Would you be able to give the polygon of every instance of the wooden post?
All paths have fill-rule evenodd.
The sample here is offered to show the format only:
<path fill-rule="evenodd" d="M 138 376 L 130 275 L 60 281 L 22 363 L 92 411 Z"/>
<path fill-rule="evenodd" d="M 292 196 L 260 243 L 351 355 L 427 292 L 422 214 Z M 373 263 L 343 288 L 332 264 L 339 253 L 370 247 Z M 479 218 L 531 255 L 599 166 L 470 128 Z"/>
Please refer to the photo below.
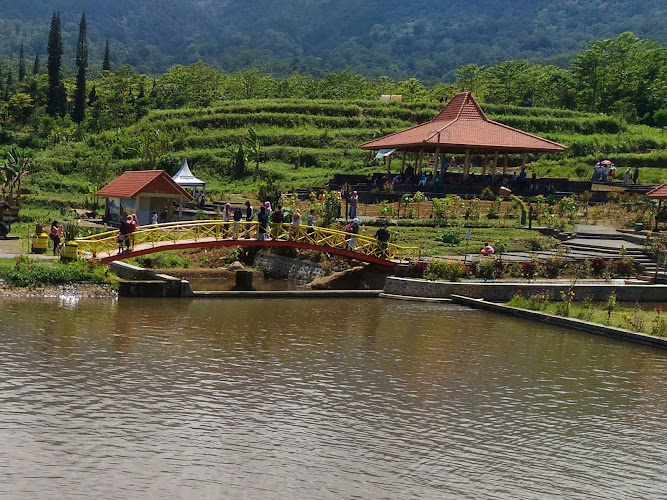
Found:
<path fill-rule="evenodd" d="M 508 163 L 508 153 L 505 153 L 504 157 L 503 170 L 503 175 L 506 175 L 507 171 Z"/>
<path fill-rule="evenodd" d="M 527 157 L 527 153 L 523 153 L 522 158 L 522 168 L 524 168 L 526 167 Z"/>
<path fill-rule="evenodd" d="M 488 165 L 488 155 L 487 153 L 484 157 L 483 163 L 482 174 L 484 177 L 486 174 L 486 173 Z"/>
<path fill-rule="evenodd" d="M 415 152 L 414 165 L 414 175 L 418 175 L 419 159 L 419 153 L 417 152 Z"/>
<path fill-rule="evenodd" d="M 468 150 L 467 148 L 465 152 L 464 171 L 464 179 L 468 179 L 469 178 L 470 168 L 471 157 L 469 148 Z"/>
<path fill-rule="evenodd" d="M 440 147 L 436 148 L 435 156 L 435 160 L 434 177 L 437 175 L 438 175 L 438 170 L 440 162 Z"/>
<path fill-rule="evenodd" d="M 392 154 L 388 155 L 387 166 L 387 173 L 390 174 L 391 172 L 391 168 Z"/>
<path fill-rule="evenodd" d="M 421 149 L 418 154 L 418 158 L 419 172 L 420 176 L 422 174 L 423 164 L 423 149 Z"/>
<path fill-rule="evenodd" d="M 406 157 L 406 152 L 405 149 L 402 153 L 402 157 L 401 164 L 400 173 L 403 174 L 405 169 Z"/>
<path fill-rule="evenodd" d="M 493 164 L 491 169 L 491 173 L 494 179 L 495 179 L 496 173 L 497 164 L 498 160 L 498 151 L 495 151 L 494 156 Z"/>

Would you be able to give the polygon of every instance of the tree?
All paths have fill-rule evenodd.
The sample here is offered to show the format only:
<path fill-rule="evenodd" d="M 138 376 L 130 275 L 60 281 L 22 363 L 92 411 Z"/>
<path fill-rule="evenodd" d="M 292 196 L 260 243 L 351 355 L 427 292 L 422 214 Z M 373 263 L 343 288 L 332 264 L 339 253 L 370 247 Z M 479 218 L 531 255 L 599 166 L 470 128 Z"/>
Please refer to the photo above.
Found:
<path fill-rule="evenodd" d="M 109 42 L 107 38 L 105 48 L 104 57 L 102 66 L 102 70 L 105 71 L 111 71 L 110 52 Z"/>
<path fill-rule="evenodd" d="M 15 120 L 21 123 L 25 123 L 26 118 L 30 115 L 34 107 L 34 102 L 31 96 L 22 92 L 17 92 L 8 99 L 8 110 L 9 112 Z"/>
<path fill-rule="evenodd" d="M 52 19 L 47 48 L 48 55 L 47 68 L 49 82 L 47 94 L 46 112 L 52 117 L 64 116 L 66 103 L 66 93 L 61 81 L 61 66 L 63 50 L 60 15 L 56 12 L 54 12 Z"/>
<path fill-rule="evenodd" d="M 74 108 L 72 114 L 73 121 L 78 124 L 82 122 L 85 116 L 86 94 L 86 70 L 88 63 L 88 49 L 86 37 L 87 31 L 85 11 L 81 17 L 79 28 L 79 36 L 76 51 L 76 62 L 77 70 L 76 87 L 74 95 Z"/>
<path fill-rule="evenodd" d="M 25 57 L 24 50 L 24 46 L 23 41 L 20 45 L 19 61 L 18 74 L 18 78 L 19 82 L 22 82 L 26 75 Z"/>
<path fill-rule="evenodd" d="M 34 75 L 32 76 L 37 76 L 39 74 L 40 66 L 40 60 L 38 52 L 35 56 L 32 73 Z"/>

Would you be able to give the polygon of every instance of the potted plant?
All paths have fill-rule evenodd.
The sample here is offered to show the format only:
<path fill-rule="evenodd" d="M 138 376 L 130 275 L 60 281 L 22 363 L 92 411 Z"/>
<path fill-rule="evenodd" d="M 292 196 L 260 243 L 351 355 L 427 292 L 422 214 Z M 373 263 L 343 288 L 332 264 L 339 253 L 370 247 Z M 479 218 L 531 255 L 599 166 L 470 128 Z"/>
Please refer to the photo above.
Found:
<path fill-rule="evenodd" d="M 31 238 L 31 252 L 37 254 L 45 253 L 47 251 L 49 242 L 49 237 L 44 230 L 46 223 L 45 221 L 41 220 L 35 222 L 35 231 Z"/>
<path fill-rule="evenodd" d="M 63 234 L 65 243 L 61 255 L 61 260 L 67 260 L 76 259 L 78 256 L 78 248 L 79 244 L 75 241 L 80 232 L 80 227 L 75 221 L 70 221 L 65 224 Z"/>

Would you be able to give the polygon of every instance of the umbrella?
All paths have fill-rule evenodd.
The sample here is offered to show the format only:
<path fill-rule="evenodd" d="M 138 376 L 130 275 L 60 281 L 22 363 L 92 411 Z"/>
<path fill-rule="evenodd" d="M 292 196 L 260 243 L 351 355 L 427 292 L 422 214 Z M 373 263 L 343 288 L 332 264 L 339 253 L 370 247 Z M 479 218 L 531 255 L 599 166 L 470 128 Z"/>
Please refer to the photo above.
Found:
<path fill-rule="evenodd" d="M 604 160 L 600 163 L 603 165 L 612 165 L 612 162 L 609 160 Z"/>

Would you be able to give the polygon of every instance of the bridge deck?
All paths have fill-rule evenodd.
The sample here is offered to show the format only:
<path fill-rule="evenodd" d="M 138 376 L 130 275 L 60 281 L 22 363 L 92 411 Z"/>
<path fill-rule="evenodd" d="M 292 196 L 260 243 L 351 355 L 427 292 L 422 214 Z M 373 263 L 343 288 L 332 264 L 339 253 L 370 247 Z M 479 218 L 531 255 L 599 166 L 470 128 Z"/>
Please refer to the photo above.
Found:
<path fill-rule="evenodd" d="M 380 267 L 393 268 L 398 262 L 419 257 L 419 249 L 415 247 L 402 247 L 389 243 L 380 242 L 373 238 L 315 226 L 292 226 L 288 224 L 271 224 L 266 231 L 256 222 L 231 223 L 216 220 L 212 221 L 193 221 L 162 224 L 142 227 L 132 235 L 131 250 L 121 250 L 115 231 L 100 234 L 78 239 L 79 254 L 87 258 L 106 262 L 125 259 L 151 253 L 170 250 L 222 246 L 281 246 L 322 251 L 370 263 Z"/>

